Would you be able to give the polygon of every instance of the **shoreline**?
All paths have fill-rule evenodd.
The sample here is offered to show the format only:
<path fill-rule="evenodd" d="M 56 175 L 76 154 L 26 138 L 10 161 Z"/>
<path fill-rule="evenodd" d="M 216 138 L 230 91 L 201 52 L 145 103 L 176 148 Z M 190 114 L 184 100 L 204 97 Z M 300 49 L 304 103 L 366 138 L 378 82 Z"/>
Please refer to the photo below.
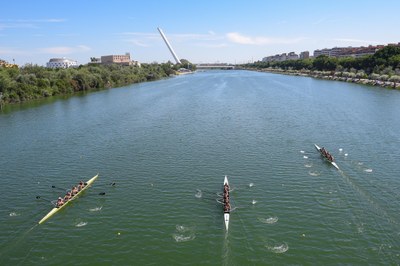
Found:
<path fill-rule="evenodd" d="M 386 81 L 366 78 L 348 77 L 341 76 L 343 72 L 319 71 L 303 70 L 302 71 L 296 70 L 290 70 L 267 68 L 262 69 L 256 68 L 244 68 L 247 70 L 261 72 L 280 74 L 287 75 L 295 76 L 310 77 L 319 79 L 339 81 L 364 85 L 376 86 L 384 88 L 395 89 L 400 89 L 400 82 Z M 340 75 L 336 75 L 338 72 Z"/>

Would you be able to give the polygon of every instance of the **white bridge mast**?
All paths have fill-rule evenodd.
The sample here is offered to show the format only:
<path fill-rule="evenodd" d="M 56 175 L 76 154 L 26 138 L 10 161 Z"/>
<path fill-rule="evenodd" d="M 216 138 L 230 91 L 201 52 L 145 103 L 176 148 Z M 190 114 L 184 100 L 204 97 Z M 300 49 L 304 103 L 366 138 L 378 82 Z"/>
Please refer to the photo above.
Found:
<path fill-rule="evenodd" d="M 168 41 L 162 30 L 159 28 L 157 28 L 161 36 L 169 49 L 175 60 L 177 64 L 181 64 L 181 61 L 180 60 L 174 51 L 172 47 Z"/>

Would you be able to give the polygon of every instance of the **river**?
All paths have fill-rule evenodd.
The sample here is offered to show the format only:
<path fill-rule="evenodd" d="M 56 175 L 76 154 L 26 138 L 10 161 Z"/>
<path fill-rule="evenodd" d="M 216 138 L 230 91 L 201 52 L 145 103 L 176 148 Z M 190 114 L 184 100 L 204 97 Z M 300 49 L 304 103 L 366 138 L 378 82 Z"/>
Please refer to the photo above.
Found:
<path fill-rule="evenodd" d="M 400 91 L 347 83 L 248 71 L 227 71 L 208 71 L 65 98 L 54 98 L 23 105 L 7 107 L 0 114 L 0 178 L 2 182 L 0 208 L 0 265 L 302 265 L 392 265 L 400 262 L 400 177 Z M 99 172 L 99 179 L 77 199 L 41 225 L 36 224 L 52 207 L 50 201 L 65 194 L 65 189 L 82 180 L 87 180 Z M 229 178 L 233 208 L 228 232 L 224 230 L 222 206 L 216 201 L 225 175 Z M 314 143 L 325 147 L 335 157 L 340 170 L 323 160 L 314 147 Z"/>

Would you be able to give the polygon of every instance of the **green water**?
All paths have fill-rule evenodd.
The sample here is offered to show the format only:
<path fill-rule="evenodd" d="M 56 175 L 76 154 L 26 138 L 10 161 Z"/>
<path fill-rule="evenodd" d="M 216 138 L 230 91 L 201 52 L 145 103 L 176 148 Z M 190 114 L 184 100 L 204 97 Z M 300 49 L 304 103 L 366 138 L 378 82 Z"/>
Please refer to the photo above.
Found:
<path fill-rule="evenodd" d="M 79 96 L 8 108 L 0 114 L 0 178 L 2 182 L 0 208 L 0 265 L 301 265 L 396 265 L 400 260 L 399 160 L 400 156 L 400 92 L 391 90 L 345 83 L 244 71 L 210 71 Z M 52 207 L 48 201 L 35 199 L 37 195 L 52 201 L 65 192 L 50 187 L 68 188 L 82 179 L 87 180 L 99 172 L 99 178 L 81 197 L 41 225 L 36 224 Z M 232 187 L 231 198 L 234 207 L 228 233 L 224 230 L 222 206 L 216 201 L 216 193 L 221 192 L 224 175 L 228 175 Z M 314 143 L 323 146 L 335 156 L 340 172 L 324 161 L 314 148 Z"/>

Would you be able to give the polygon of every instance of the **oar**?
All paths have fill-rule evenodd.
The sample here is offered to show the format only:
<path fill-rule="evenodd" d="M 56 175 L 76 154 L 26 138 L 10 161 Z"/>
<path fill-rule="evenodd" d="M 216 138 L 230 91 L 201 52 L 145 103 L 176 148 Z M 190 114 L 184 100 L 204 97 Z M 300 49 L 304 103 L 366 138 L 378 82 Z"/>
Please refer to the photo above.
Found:
<path fill-rule="evenodd" d="M 49 202 L 53 205 L 55 206 L 55 205 L 52 200 L 47 199 L 40 196 L 36 196 L 36 199 L 40 199 L 44 201 Z"/>
<path fill-rule="evenodd" d="M 53 185 L 52 184 L 52 188 L 58 189 L 63 191 L 65 191 L 63 192 L 68 191 L 68 189 L 60 188 Z"/>

